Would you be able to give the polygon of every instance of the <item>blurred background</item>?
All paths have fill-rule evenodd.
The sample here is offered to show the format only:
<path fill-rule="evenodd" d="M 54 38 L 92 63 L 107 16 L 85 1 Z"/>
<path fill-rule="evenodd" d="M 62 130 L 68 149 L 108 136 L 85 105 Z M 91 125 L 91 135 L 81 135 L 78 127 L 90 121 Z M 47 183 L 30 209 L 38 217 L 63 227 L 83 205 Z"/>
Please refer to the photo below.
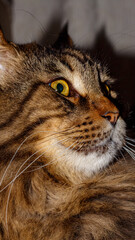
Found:
<path fill-rule="evenodd" d="M 117 79 L 116 88 L 120 93 L 121 99 L 125 109 L 125 117 L 128 123 L 129 127 L 135 127 L 135 1 L 133 0 L 22 0 L 0 0 L 0 24 L 4 32 L 5 36 L 9 41 L 13 41 L 17 43 L 25 43 L 35 41 L 40 44 L 45 45 L 53 43 L 57 38 L 59 33 L 65 24 L 68 23 L 68 31 L 78 49 L 79 48 L 87 49 L 95 60 L 101 61 L 109 70 L 111 76 Z"/>

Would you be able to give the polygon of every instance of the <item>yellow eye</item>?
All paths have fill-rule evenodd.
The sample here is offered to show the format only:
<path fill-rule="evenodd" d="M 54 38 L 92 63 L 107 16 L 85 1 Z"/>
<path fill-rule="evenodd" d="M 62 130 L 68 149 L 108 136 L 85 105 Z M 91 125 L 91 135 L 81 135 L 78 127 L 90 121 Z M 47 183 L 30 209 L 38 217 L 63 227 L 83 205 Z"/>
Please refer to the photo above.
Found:
<path fill-rule="evenodd" d="M 105 88 L 107 93 L 109 94 L 110 93 L 110 89 L 107 84 L 105 84 Z"/>
<path fill-rule="evenodd" d="M 65 96 L 68 96 L 69 94 L 69 87 L 66 81 L 59 79 L 60 80 L 56 80 L 49 84 L 51 87 L 59 93 Z"/>

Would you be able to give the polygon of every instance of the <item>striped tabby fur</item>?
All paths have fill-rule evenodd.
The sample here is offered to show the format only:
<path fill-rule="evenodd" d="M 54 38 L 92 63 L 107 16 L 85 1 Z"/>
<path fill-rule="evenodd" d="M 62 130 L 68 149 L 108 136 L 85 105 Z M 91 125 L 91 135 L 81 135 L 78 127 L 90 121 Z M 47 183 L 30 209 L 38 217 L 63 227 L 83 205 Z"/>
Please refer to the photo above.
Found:
<path fill-rule="evenodd" d="M 71 46 L 58 46 L 59 41 L 52 47 L 45 48 L 36 44 L 16 45 L 12 43 L 8 43 L 0 32 L 0 131 L 0 240 L 100 240 L 135 240 L 135 164 L 132 159 L 128 158 L 113 162 L 117 154 L 125 143 L 125 123 L 119 115 L 118 108 L 114 105 L 116 94 L 111 88 L 112 80 L 102 68 L 90 58 L 88 54 L 75 49 Z M 60 79 L 67 82 L 70 91 L 67 97 L 51 87 L 51 83 Z"/>

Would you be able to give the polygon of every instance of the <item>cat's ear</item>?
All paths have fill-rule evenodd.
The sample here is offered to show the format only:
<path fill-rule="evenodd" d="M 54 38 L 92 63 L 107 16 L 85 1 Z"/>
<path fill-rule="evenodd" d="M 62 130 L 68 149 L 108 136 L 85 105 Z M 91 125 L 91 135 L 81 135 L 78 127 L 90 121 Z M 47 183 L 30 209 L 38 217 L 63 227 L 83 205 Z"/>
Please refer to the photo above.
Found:
<path fill-rule="evenodd" d="M 5 39 L 2 31 L 0 27 L 0 45 L 6 45 L 7 43 Z"/>
<path fill-rule="evenodd" d="M 5 72 L 10 72 L 8 71 L 12 72 L 13 68 L 13 66 L 17 60 L 17 56 L 18 54 L 16 49 L 16 45 L 12 43 L 9 43 L 4 37 L 2 30 L 0 28 L 0 79 L 4 74 L 5 76 Z"/>
<path fill-rule="evenodd" d="M 68 33 L 68 24 L 66 24 L 60 33 L 58 38 L 54 44 L 53 47 L 57 49 L 64 48 L 74 47 L 73 46 L 73 42 L 71 38 Z"/>

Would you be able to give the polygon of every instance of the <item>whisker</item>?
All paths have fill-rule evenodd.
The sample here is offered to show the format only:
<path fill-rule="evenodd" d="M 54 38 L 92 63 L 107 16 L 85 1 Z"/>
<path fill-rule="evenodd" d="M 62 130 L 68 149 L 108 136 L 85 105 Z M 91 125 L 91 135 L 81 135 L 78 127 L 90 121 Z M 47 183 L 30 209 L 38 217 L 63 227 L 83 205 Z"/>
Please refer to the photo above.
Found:
<path fill-rule="evenodd" d="M 42 133 L 50 131 L 48 129 L 47 131 L 38 131 L 30 135 L 24 139 L 15 152 L 8 165 L 4 172 L 2 177 L 0 181 L 0 186 L 1 186 L 5 176 L 8 170 L 16 156 L 18 152 L 21 148 L 24 143 L 31 137 L 38 133 Z M 51 137 L 61 133 L 65 133 L 65 132 L 73 129 L 74 128 L 76 127 L 73 127 L 71 128 L 57 132 L 55 132 L 51 131 L 53 134 L 46 136 L 45 139 L 48 137 Z"/>
<path fill-rule="evenodd" d="M 37 153 L 41 151 L 43 149 L 41 149 L 39 150 L 34 153 L 27 159 L 26 160 L 20 167 L 17 172 L 13 180 L 3 188 L 0 192 L 1 192 L 10 185 L 10 187 L 7 200 L 5 216 L 5 220 L 7 229 L 8 232 L 8 209 L 9 201 L 13 185 L 16 179 L 24 172 L 36 161 L 42 156 L 46 153 L 46 151 L 44 152 L 35 159 L 26 167 L 20 172 L 20 171 L 24 165 L 28 162 L 29 159 Z M 2 176 L 1 182 L 1 184 L 3 180 L 9 167 L 11 165 L 11 163 L 15 157 L 17 153 L 21 147 L 26 141 L 30 136 L 26 138 L 21 144 L 16 151 L 10 162 L 10 164 L 4 173 L 3 178 Z M 63 140 L 56 142 L 58 143 L 51 144 L 54 145 L 61 142 L 63 143 L 69 140 L 71 137 L 66 138 L 62 139 Z M 71 144 L 68 148 L 65 149 L 67 149 L 71 148 L 78 140 L 75 141 L 75 142 Z M 49 165 L 50 164 L 54 164 L 52 163 L 56 161 L 56 160 L 50 162 L 45 164 L 45 166 Z M 70 130 L 72 129 L 68 129 L 68 131 Z M 64 132 L 66 131 L 62 131 L 60 132 Z M 33 135 L 35 134 L 31 134 L 31 136 Z M 49 136 L 47 136 L 47 137 L 51 137 Z M 43 150 L 45 148 L 44 146 Z M 41 131 L 44 132 L 46 131 Z M 52 134 L 51 136 L 52 137 Z"/>
<path fill-rule="evenodd" d="M 66 150 L 71 149 L 71 147 L 78 142 L 78 138 L 76 141 L 67 148 L 66 149 Z M 74 148 L 73 146 L 72 151 Z M 76 146 L 77 145 L 75 145 L 75 146 Z"/>
<path fill-rule="evenodd" d="M 85 142 L 81 142 L 81 143 L 79 141 L 78 146 L 80 144 L 82 145 L 75 151 L 78 151 L 83 147 L 84 143 Z M 76 145 L 75 147 L 77 147 Z"/>
<path fill-rule="evenodd" d="M 119 151 L 123 159 L 126 161 L 126 159 L 124 155 L 120 149 Z"/>
<path fill-rule="evenodd" d="M 117 161 L 120 159 L 116 156 L 114 156 L 114 159 Z"/>
<path fill-rule="evenodd" d="M 85 144 L 83 141 L 82 144 L 80 148 L 77 150 L 80 150 Z"/>
<path fill-rule="evenodd" d="M 128 150 L 127 149 L 128 154 L 135 160 L 135 155 L 133 155 L 133 153 Z"/>
<path fill-rule="evenodd" d="M 134 153 L 130 151 L 130 150 L 123 146 L 123 147 L 131 157 L 135 160 L 135 154 L 132 154 Z"/>
<path fill-rule="evenodd" d="M 6 174 L 10 166 L 18 152 L 24 143 L 31 137 L 36 134 L 38 134 L 36 133 L 34 133 L 24 139 L 15 152 L 8 165 L 5 171 L 4 172 L 4 173 L 0 181 L 0 187 Z M 39 131 L 38 133 L 39 133 L 42 132 L 48 132 L 46 131 Z"/>
<path fill-rule="evenodd" d="M 9 191 L 7 199 L 6 207 L 5 216 L 6 228 L 8 232 L 8 216 L 7 218 L 8 213 L 8 209 L 9 201 L 12 189 L 13 185 L 13 183 L 12 183 L 10 188 Z"/>
<path fill-rule="evenodd" d="M 135 147 L 135 144 L 129 143 L 131 142 L 126 141 L 126 144 L 130 144 L 128 145 Z"/>
<path fill-rule="evenodd" d="M 135 153 L 135 150 L 134 150 L 126 144 L 125 147 L 128 148 L 131 152 Z"/>
<path fill-rule="evenodd" d="M 57 131 L 53 134 L 49 135 L 45 137 L 44 138 L 42 142 L 42 143 L 46 142 L 46 138 L 49 137 L 54 137 L 52 136 L 59 135 L 56 137 L 60 137 L 65 134 L 68 135 L 66 134 L 70 134 L 73 132 L 69 130 L 71 130 L 75 128 L 76 127 L 72 127 L 72 128 L 67 129 L 59 131 L 58 133 Z M 38 144 L 41 144 L 41 140 L 40 143 Z M 43 132 L 44 132 L 44 131 L 43 130 Z M 46 132 L 47 132 L 47 131 L 46 130 Z M 44 140 L 45 140 L 45 141 L 44 142 Z"/>
<path fill-rule="evenodd" d="M 126 136 L 125 138 L 130 141 L 133 142 L 135 142 L 135 139 L 133 139 L 129 137 Z"/>
<path fill-rule="evenodd" d="M 37 159 L 38 161 L 38 157 L 39 159 L 46 151 L 42 153 L 42 154 L 32 161 L 32 163 L 31 163 L 22 171 L 17 175 L 18 172 L 17 172 L 15 177 L 10 183 L 11 186 L 10 187 L 7 200 L 6 209 L 6 214 L 5 212 L 6 217 L 4 218 L 6 218 L 5 222 L 6 220 L 7 231 L 8 229 L 8 217 L 7 219 L 8 209 L 9 201 L 13 185 L 15 181 L 26 169 L 30 167 L 30 165 L 32 165 Z M 52 161 L 48 163 L 47 163 L 42 166 L 38 168 L 33 170 L 34 171 L 35 171 L 41 168 L 49 165 L 55 162 L 56 160 L 56 159 Z M 71 147 L 72 145 L 76 143 L 75 142 L 72 144 L 67 148 L 66 149 L 72 148 Z M 70 140 L 68 139 L 70 138 L 66 139 L 66 140 Z M 78 141 L 77 139 L 76 142 Z"/>
<path fill-rule="evenodd" d="M 51 164 L 55 162 L 57 160 L 54 160 L 52 161 L 47 164 L 45 164 L 41 166 L 30 171 L 28 172 L 32 172 L 38 170 Z M 67 150 L 71 148 L 78 140 L 75 141 L 75 142 L 65 149 Z M 62 154 L 59 155 L 62 156 Z M 73 148 L 72 147 L 72 149 L 73 149 Z"/>
<path fill-rule="evenodd" d="M 38 18 L 35 17 L 37 16 L 34 15 L 29 11 L 22 9 L 15 9 L 16 12 L 20 11 L 21 12 L 25 12 L 23 13 L 29 14 L 29 17 L 30 15 L 33 19 L 31 20 L 35 20 L 36 24 L 37 22 L 40 28 L 44 35 L 46 32 L 47 32 L 45 28 L 43 26 L 41 22 L 41 20 L 40 22 Z"/>
<path fill-rule="evenodd" d="M 42 153 L 42 154 L 32 161 L 32 163 L 29 164 L 24 170 L 17 175 L 18 172 L 17 172 L 15 177 L 10 183 L 11 186 L 10 187 L 7 200 L 6 209 L 5 218 L 6 220 L 5 219 L 7 230 L 8 232 L 8 219 L 7 217 L 8 213 L 8 209 L 9 201 L 13 185 L 15 181 L 26 169 L 30 167 L 31 164 L 33 164 L 37 159 L 38 161 L 38 157 L 39 159 L 46 151 Z M 34 171 L 39 169 L 45 166 L 47 166 L 51 164 L 57 160 L 54 160 L 50 162 L 45 164 L 42 166 L 38 168 L 33 170 Z M 67 148 L 65 149 L 71 148 L 71 147 L 75 142 L 72 144 Z M 70 138 L 66 139 L 66 140 L 70 140 L 68 139 Z M 78 141 L 77 139 L 76 143 Z M 8 185 L 9 187 L 9 184 Z"/>
<path fill-rule="evenodd" d="M 26 163 L 35 155 L 42 150 L 46 148 L 47 147 L 45 147 L 41 148 L 40 150 L 38 150 L 35 152 L 25 160 L 23 164 L 20 166 L 14 178 L 12 178 L 14 179 L 10 181 L 5 187 L 0 190 L 0 192 L 1 192 L 7 188 L 10 184 L 16 180 L 16 178 L 18 178 L 21 174 L 22 173 L 26 170 L 29 168 L 27 167 L 29 167 L 39 158 L 43 155 L 44 155 L 46 151 L 40 155 L 40 156 L 35 159 L 25 168 L 24 169 L 24 170 L 19 173 L 19 172 Z M 71 138 L 70 136 L 68 139 L 66 138 L 61 141 L 66 140 L 67 140 Z M 53 145 L 57 144 L 59 142 L 52 144 Z"/>

